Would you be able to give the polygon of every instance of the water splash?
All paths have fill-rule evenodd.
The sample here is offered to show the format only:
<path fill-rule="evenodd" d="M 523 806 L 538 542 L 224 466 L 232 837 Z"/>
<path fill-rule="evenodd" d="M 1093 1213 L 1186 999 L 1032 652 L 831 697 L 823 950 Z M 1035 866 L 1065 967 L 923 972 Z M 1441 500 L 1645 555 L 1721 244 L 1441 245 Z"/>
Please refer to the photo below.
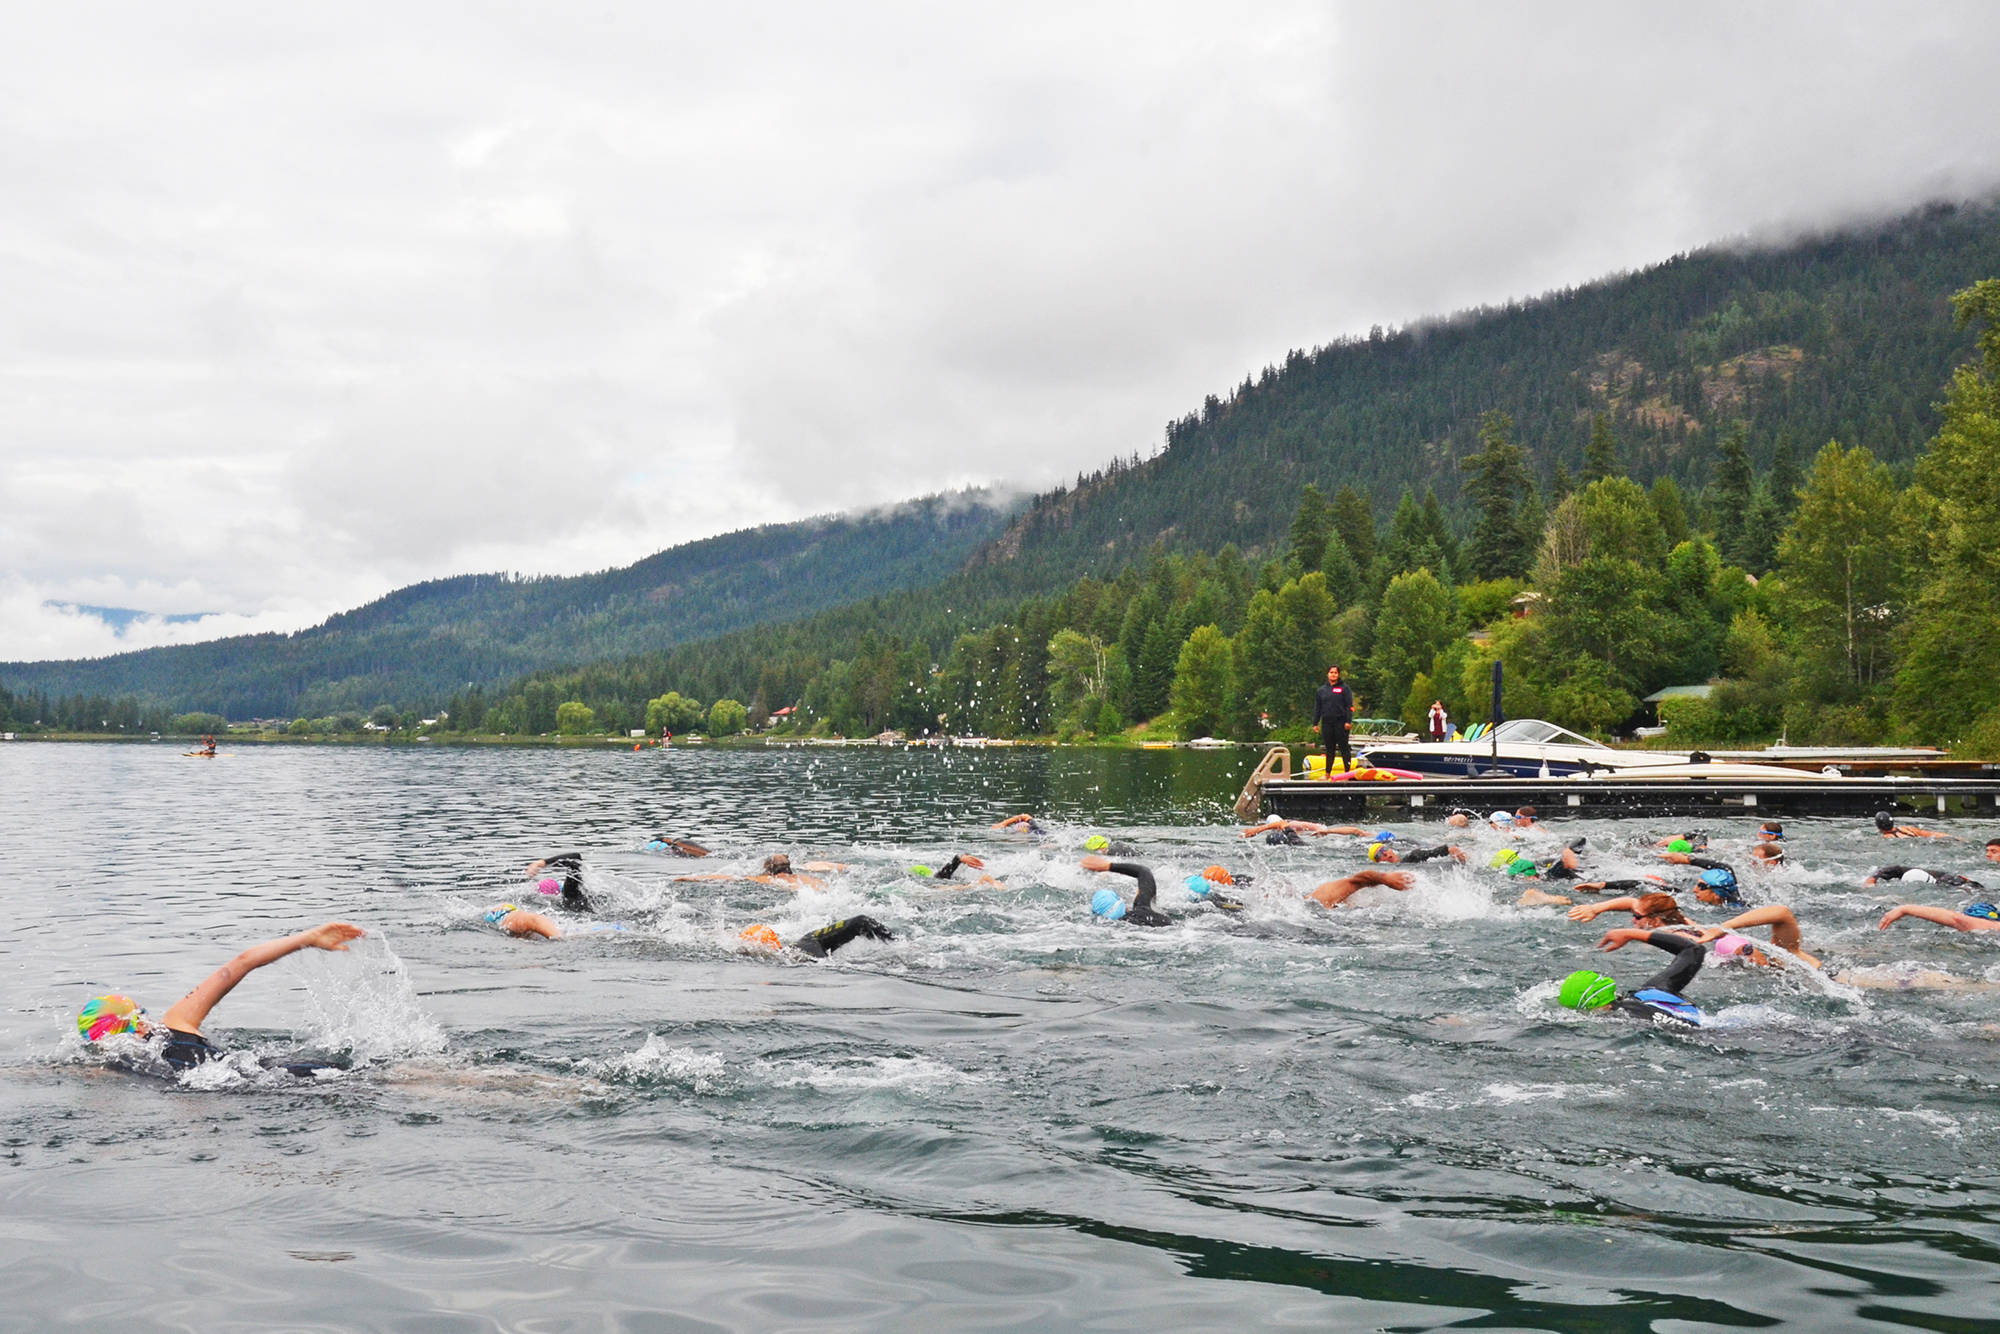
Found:
<path fill-rule="evenodd" d="M 307 992 L 307 1023 L 310 1042 L 327 1050 L 348 1052 L 356 1063 L 440 1052 L 446 1045 L 443 1031 L 423 1010 L 402 960 L 397 956 L 382 933 L 371 931 L 340 953 L 315 951 L 304 959 L 303 979 Z"/>

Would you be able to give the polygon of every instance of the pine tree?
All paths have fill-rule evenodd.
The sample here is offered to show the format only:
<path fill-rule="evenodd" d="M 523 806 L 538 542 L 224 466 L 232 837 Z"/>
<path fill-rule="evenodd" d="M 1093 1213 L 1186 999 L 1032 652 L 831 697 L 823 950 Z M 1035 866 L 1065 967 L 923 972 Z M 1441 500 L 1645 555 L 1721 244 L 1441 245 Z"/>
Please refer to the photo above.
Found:
<path fill-rule="evenodd" d="M 1314 484 L 1306 483 L 1302 490 L 1300 501 L 1290 529 L 1290 547 L 1288 560 L 1294 576 L 1320 568 L 1328 537 L 1334 532 L 1335 520 L 1334 509 Z"/>
<path fill-rule="evenodd" d="M 1468 559 L 1473 576 L 1483 579 L 1523 576 L 1534 555 L 1534 541 L 1523 538 L 1523 510 L 1532 498 L 1524 451 L 1512 442 L 1513 418 L 1502 412 L 1488 412 L 1482 417 L 1479 435 L 1482 450 L 1461 460 L 1461 467 L 1472 476 L 1465 489 L 1479 511 L 1471 539 Z"/>
<path fill-rule="evenodd" d="M 1335 530 L 1359 568 L 1365 570 L 1371 565 L 1376 554 L 1376 530 L 1371 501 L 1349 485 L 1343 485 L 1332 502 Z"/>
<path fill-rule="evenodd" d="M 1706 506 L 1714 520 L 1718 548 L 1725 562 L 1747 567 L 1750 554 L 1747 549 L 1753 492 L 1753 477 L 1748 453 L 1746 429 L 1740 420 L 1718 447 L 1718 462 L 1705 498 Z"/>
<path fill-rule="evenodd" d="M 1799 503 L 1799 491 L 1804 483 L 1791 434 L 1787 431 L 1781 431 L 1774 446 L 1772 462 L 1767 481 L 1767 488 L 1781 520 L 1787 522 Z"/>
<path fill-rule="evenodd" d="M 1623 475 L 1619 461 L 1616 440 L 1611 431 L 1608 414 L 1598 413 L 1593 417 L 1589 439 L 1586 445 L 1582 478 L 1585 484 L 1608 477 Z"/>

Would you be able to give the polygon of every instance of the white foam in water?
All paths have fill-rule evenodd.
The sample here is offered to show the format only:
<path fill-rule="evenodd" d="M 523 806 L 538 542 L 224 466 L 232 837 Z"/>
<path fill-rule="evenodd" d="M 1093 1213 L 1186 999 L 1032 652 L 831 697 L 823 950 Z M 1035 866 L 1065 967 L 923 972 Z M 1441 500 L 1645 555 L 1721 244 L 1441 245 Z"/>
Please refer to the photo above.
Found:
<path fill-rule="evenodd" d="M 616 1058 L 583 1062 L 581 1067 L 601 1077 L 619 1079 L 661 1080 L 683 1084 L 699 1095 L 717 1091 L 727 1068 L 722 1056 L 669 1045 L 658 1034 L 650 1034 L 638 1050 Z"/>
<path fill-rule="evenodd" d="M 775 1081 L 779 1087 L 808 1086 L 821 1091 L 890 1090 L 923 1093 L 942 1086 L 984 1083 L 983 1078 L 924 1056 L 898 1057 L 873 1057 L 854 1065 L 829 1067 L 793 1062 L 773 1063 L 773 1073 L 796 1069 L 796 1074 Z"/>
<path fill-rule="evenodd" d="M 442 1030 L 422 1009 L 403 963 L 380 933 L 372 931 L 339 952 L 310 951 L 303 956 L 310 1042 L 329 1050 L 348 1052 L 356 1063 L 438 1052 L 446 1047 Z"/>

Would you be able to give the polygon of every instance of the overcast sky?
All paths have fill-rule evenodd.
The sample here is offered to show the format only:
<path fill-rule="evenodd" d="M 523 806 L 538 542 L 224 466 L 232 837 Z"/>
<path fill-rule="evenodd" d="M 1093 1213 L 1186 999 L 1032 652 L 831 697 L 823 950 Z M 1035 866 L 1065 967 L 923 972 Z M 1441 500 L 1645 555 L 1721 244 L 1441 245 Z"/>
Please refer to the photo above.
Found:
<path fill-rule="evenodd" d="M 470 571 L 574 572 L 614 565 L 698 536 L 978 482 L 1040 486 L 1159 443 L 1164 424 L 1294 347 L 1634 268 L 1722 237 L 1789 232 L 2000 184 L 2000 4 L 1249 4 L 853 5 L 259 4 L 12 6 L 0 72 L 0 660 L 83 655 L 250 628 L 294 629 L 413 581 Z M 190 626 L 140 621 L 125 636 L 49 601 L 222 614 Z"/>

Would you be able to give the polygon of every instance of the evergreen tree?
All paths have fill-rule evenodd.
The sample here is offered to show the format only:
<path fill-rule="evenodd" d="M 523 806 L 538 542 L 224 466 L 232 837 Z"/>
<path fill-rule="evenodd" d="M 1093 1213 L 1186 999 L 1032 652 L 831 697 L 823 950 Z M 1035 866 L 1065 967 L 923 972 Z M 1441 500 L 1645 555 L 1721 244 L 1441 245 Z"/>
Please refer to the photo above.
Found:
<path fill-rule="evenodd" d="M 1772 464 L 1767 480 L 1767 488 L 1781 523 L 1789 520 L 1797 506 L 1803 478 L 1797 459 L 1794 443 L 1790 431 L 1780 431 L 1773 452 Z"/>
<path fill-rule="evenodd" d="M 1359 568 L 1365 570 L 1372 564 L 1376 554 L 1376 526 L 1370 499 L 1349 485 L 1342 485 L 1332 502 L 1335 530 Z"/>
<path fill-rule="evenodd" d="M 1512 418 L 1505 413 L 1489 411 L 1482 418 L 1479 435 L 1482 450 L 1461 460 L 1461 467 L 1472 476 L 1465 489 L 1479 511 L 1467 556 L 1473 576 L 1482 580 L 1524 575 L 1535 552 L 1532 543 L 1523 540 L 1523 508 L 1531 491 L 1523 451 L 1511 441 Z"/>
<path fill-rule="evenodd" d="M 1608 414 L 1600 412 L 1593 416 L 1589 438 L 1585 449 L 1582 479 L 1585 484 L 1624 474 L 1619 462 L 1616 440 L 1611 430 Z"/>
<path fill-rule="evenodd" d="M 1334 530 L 1335 517 L 1333 507 L 1314 484 L 1308 482 L 1303 488 L 1298 508 L 1291 526 L 1288 562 L 1294 576 L 1321 568 L 1326 542 Z"/>
<path fill-rule="evenodd" d="M 1714 521 L 1718 548 L 1725 562 L 1748 568 L 1753 479 L 1744 424 L 1739 421 L 1718 447 L 1718 460 L 1713 479 L 1704 498 L 1706 506 Z"/>
<path fill-rule="evenodd" d="M 1670 475 L 1661 475 L 1651 486 L 1649 496 L 1664 540 L 1671 548 L 1691 538 L 1692 530 L 1684 499 L 1678 485 Z"/>

